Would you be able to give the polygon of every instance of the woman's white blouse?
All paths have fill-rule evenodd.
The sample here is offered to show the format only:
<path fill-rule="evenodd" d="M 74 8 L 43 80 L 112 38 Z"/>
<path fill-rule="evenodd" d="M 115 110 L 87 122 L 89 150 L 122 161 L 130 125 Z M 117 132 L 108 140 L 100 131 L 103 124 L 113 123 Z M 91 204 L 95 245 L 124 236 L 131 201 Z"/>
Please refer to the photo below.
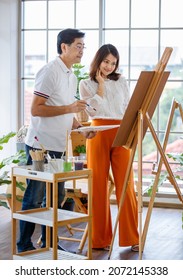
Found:
<path fill-rule="evenodd" d="M 102 98 L 97 94 L 98 84 L 90 79 L 81 80 L 79 87 L 80 94 L 81 98 L 87 101 L 87 103 L 96 109 L 96 111 L 91 108 L 92 107 L 87 107 L 87 112 L 91 119 L 97 119 L 95 118 L 104 119 L 122 119 L 130 99 L 130 92 L 125 78 L 121 76 L 117 81 L 111 80 L 104 80 L 104 94 Z"/>

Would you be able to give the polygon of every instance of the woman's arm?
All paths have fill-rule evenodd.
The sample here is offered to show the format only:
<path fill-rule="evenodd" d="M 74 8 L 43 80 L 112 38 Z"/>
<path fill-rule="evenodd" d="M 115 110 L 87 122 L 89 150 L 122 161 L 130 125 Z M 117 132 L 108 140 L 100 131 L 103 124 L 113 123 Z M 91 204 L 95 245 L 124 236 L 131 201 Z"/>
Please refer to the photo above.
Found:
<path fill-rule="evenodd" d="M 88 80 L 82 80 L 79 85 L 79 91 L 82 99 L 84 99 L 90 106 L 95 108 L 96 110 L 96 111 L 89 107 L 87 107 L 87 113 L 92 117 L 98 114 L 99 108 L 101 108 L 101 106 L 103 102 L 103 98 L 97 94 L 98 84 L 91 85 L 92 82 Z M 93 83 L 95 83 L 94 81 Z"/>

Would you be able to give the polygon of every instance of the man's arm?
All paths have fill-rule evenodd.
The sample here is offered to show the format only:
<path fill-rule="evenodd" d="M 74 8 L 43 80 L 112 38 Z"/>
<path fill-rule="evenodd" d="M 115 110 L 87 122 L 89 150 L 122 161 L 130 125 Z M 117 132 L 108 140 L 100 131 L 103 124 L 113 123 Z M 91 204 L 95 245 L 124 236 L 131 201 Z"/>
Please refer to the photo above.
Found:
<path fill-rule="evenodd" d="M 72 103 L 73 104 L 57 106 L 52 106 L 45 104 L 47 99 L 46 98 L 35 95 L 34 95 L 31 107 L 31 113 L 33 116 L 48 117 L 52 117 L 65 114 L 73 113 L 77 113 L 85 109 L 86 109 L 86 101 L 82 100 L 78 100 Z"/>

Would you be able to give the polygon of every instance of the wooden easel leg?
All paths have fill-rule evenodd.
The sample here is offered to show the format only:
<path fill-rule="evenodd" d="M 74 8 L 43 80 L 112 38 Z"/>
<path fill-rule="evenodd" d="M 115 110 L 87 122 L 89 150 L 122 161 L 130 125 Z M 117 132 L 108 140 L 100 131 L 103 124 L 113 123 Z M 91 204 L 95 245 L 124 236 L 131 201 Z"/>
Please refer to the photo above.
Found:
<path fill-rule="evenodd" d="M 182 119 L 183 121 L 183 113 L 181 113 L 182 108 L 180 108 L 175 100 L 173 99 L 171 108 L 167 125 L 165 132 L 165 135 L 163 143 L 163 149 L 161 146 L 155 132 L 148 115 L 146 115 L 148 123 L 149 129 L 150 127 L 151 132 L 161 156 L 156 174 L 156 175 L 152 189 L 152 193 L 145 222 L 144 227 L 142 238 L 142 245 L 144 250 L 145 242 L 146 238 L 148 229 L 153 207 L 156 194 L 156 192 L 162 167 L 163 161 L 165 165 L 169 174 L 169 178 L 170 182 L 174 187 L 181 202 L 183 202 L 182 196 L 178 186 L 171 169 L 167 160 L 164 153 L 165 153 L 166 148 L 168 141 L 169 135 L 174 114 L 176 108 L 179 107 Z"/>
<path fill-rule="evenodd" d="M 156 194 L 156 192 L 158 184 L 160 172 L 158 171 L 155 179 L 154 182 L 152 189 L 152 192 L 149 204 L 148 209 L 146 216 L 145 223 L 144 222 L 144 227 L 142 235 L 142 250 L 144 250 L 145 243 L 147 235 L 147 233 L 149 225 L 152 212 L 153 207 Z"/>
<path fill-rule="evenodd" d="M 138 118 L 138 157 L 138 182 L 137 186 L 138 194 L 138 214 L 139 236 L 139 258 L 141 261 L 142 257 L 142 212 L 143 208 L 142 191 L 142 149 L 143 131 L 143 115 L 141 111 L 139 111 Z"/>
<path fill-rule="evenodd" d="M 178 103 L 177 105 L 179 109 L 182 120 L 183 123 L 183 111 L 182 106 Z"/>

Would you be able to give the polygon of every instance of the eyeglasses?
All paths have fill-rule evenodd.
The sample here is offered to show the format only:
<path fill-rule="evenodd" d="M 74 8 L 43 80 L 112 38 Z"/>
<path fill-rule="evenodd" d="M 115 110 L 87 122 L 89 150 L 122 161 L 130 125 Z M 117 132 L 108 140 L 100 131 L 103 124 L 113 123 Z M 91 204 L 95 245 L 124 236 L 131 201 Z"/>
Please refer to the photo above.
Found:
<path fill-rule="evenodd" d="M 75 45 L 77 46 L 73 46 L 78 50 L 80 51 L 87 48 L 83 45 Z"/>
<path fill-rule="evenodd" d="M 69 47 L 73 47 L 79 51 L 81 51 L 85 49 L 87 48 L 83 45 L 81 44 L 79 44 L 75 45 L 75 46 L 71 44 L 65 44 L 69 46 Z"/>

